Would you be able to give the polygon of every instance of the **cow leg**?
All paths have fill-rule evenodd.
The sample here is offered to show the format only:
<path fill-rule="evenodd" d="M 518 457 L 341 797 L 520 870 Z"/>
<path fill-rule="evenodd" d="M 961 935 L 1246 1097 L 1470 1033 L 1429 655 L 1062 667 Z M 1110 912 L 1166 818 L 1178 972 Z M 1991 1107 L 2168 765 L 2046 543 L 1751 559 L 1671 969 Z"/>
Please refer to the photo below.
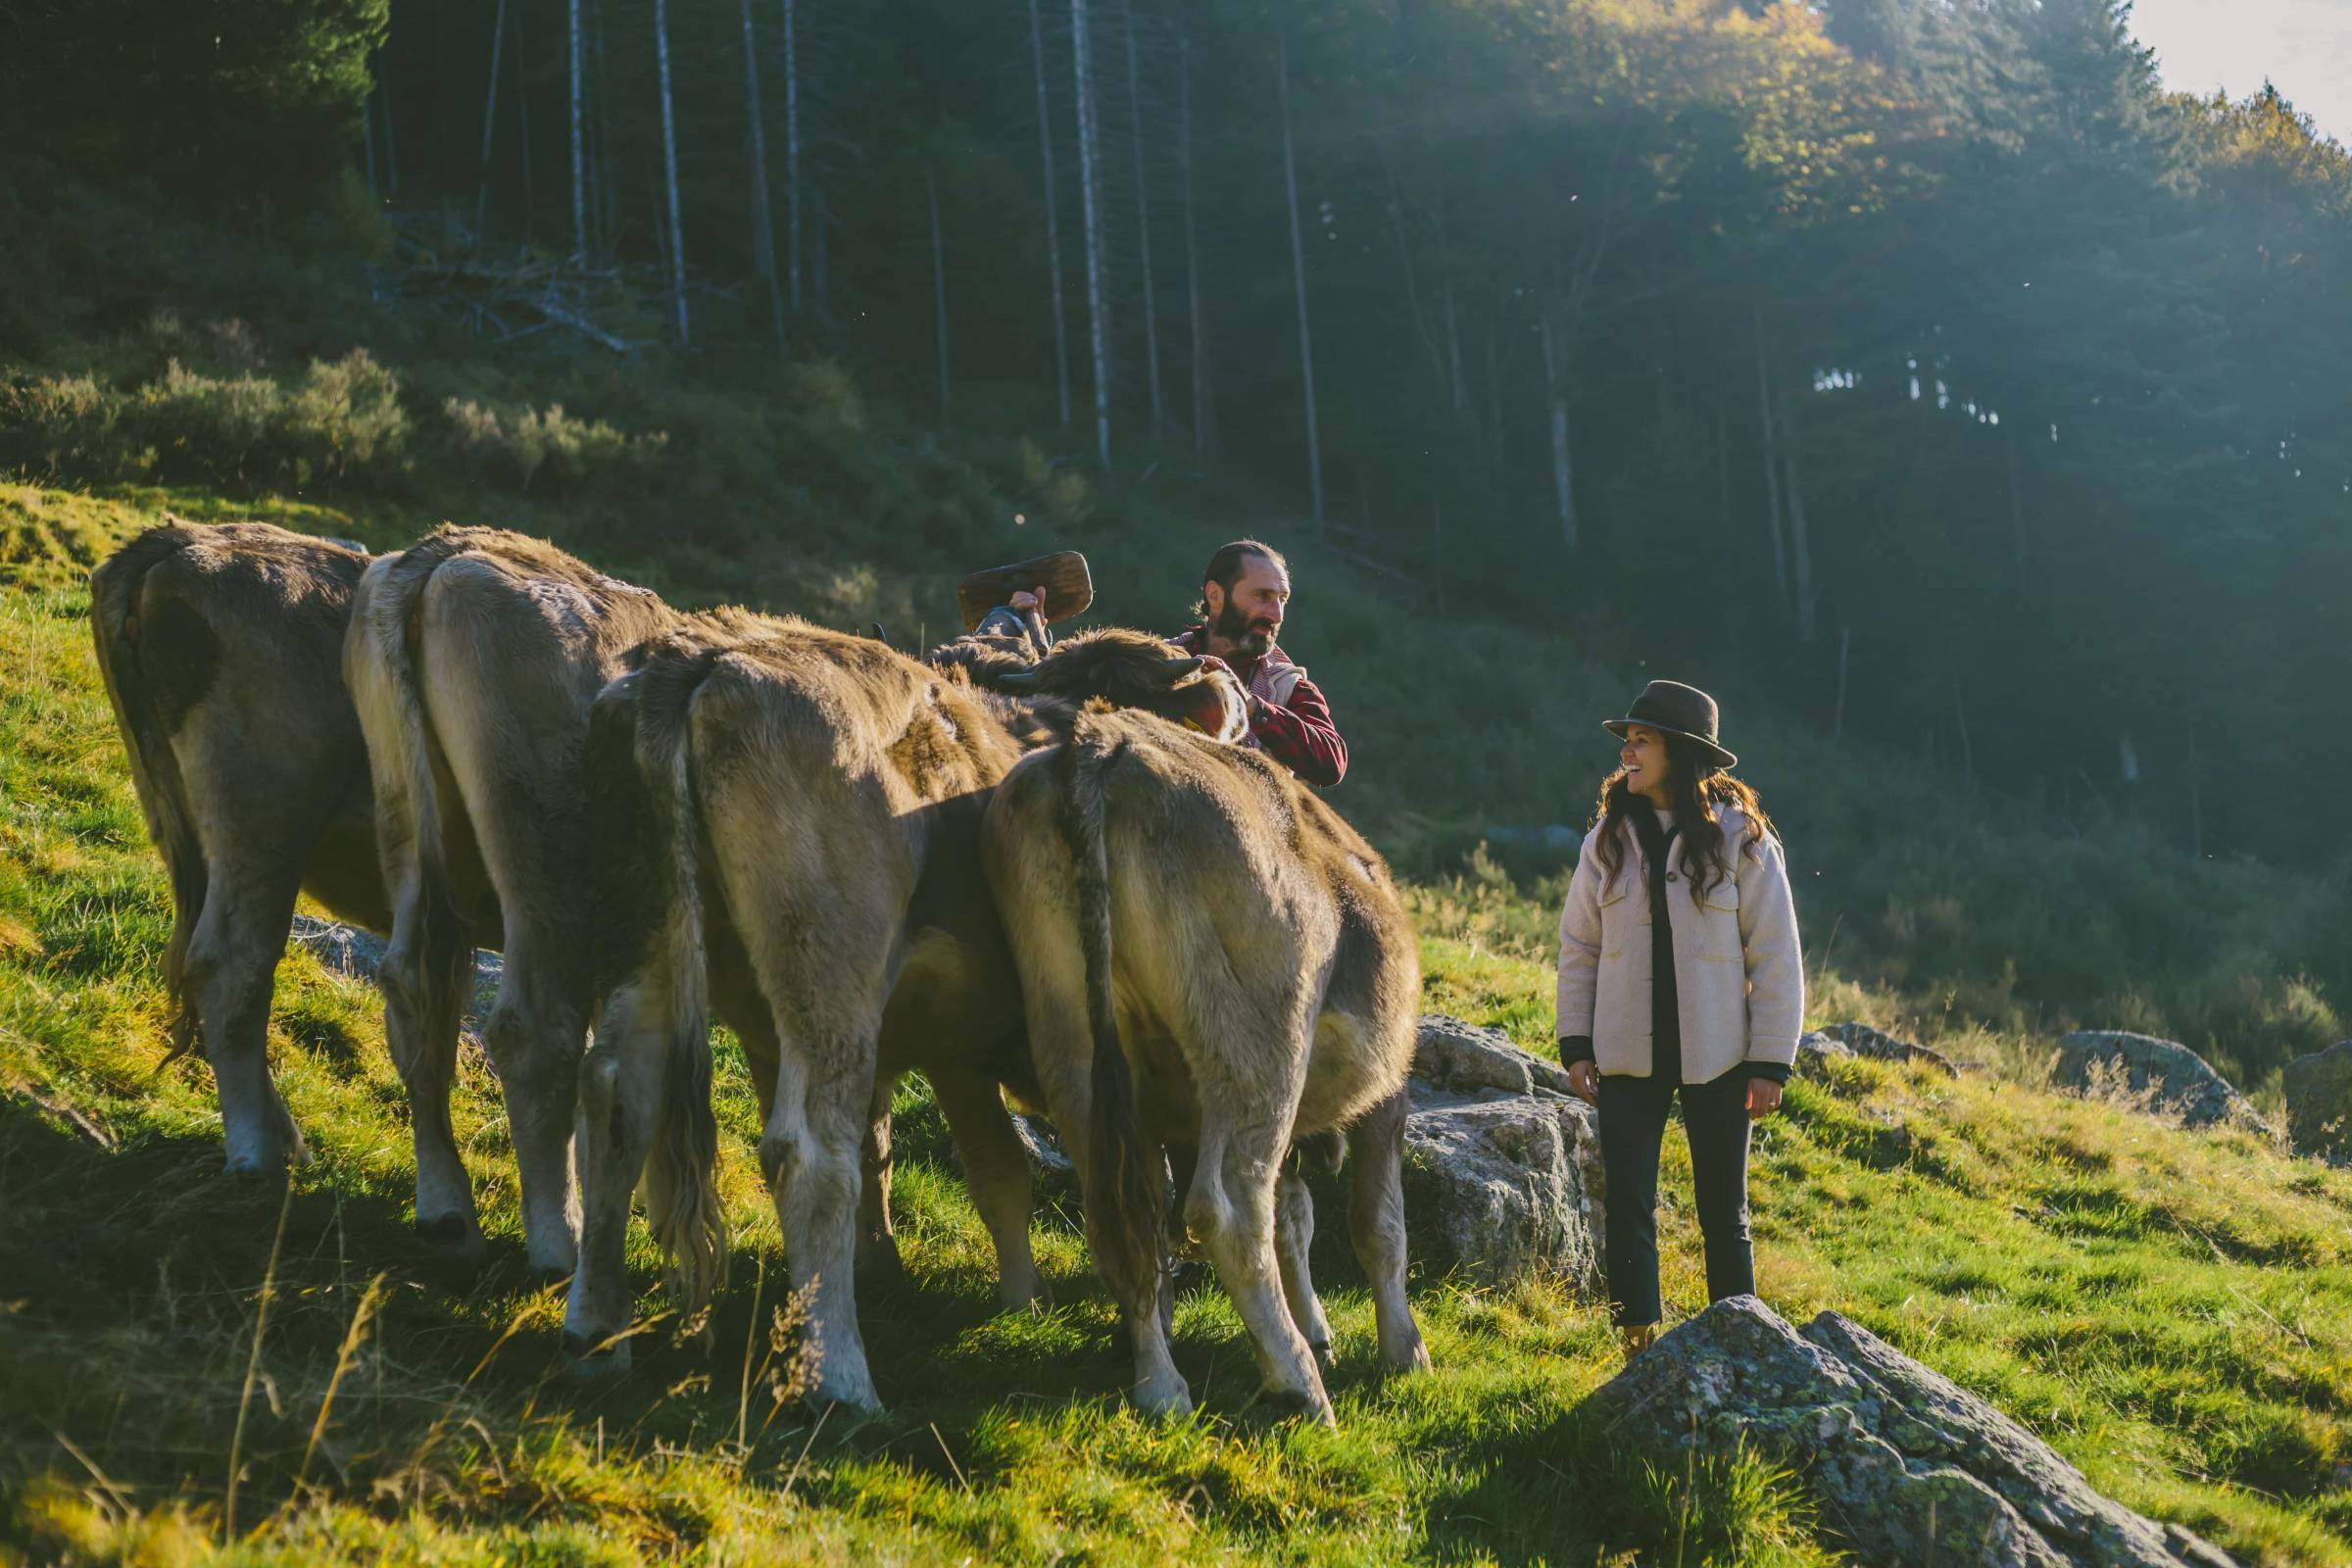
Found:
<path fill-rule="evenodd" d="M 1411 1312 L 1405 1287 L 1407 1242 L 1401 1187 L 1401 1139 L 1410 1104 L 1402 1087 L 1360 1116 L 1348 1130 L 1351 1183 L 1349 1220 L 1354 1250 L 1372 1288 L 1381 1361 L 1386 1369 L 1398 1372 L 1428 1369 L 1432 1362 Z"/>
<path fill-rule="evenodd" d="M 927 1072 L 960 1156 L 972 1200 L 991 1236 L 999 1265 L 998 1301 L 1007 1311 L 1045 1303 L 1047 1298 L 1036 1269 L 1028 1232 L 1032 1208 L 1032 1176 L 1026 1152 L 1012 1126 L 997 1083 L 987 1074 L 962 1069 L 935 1068 Z"/>
<path fill-rule="evenodd" d="M 777 1092 L 759 1150 L 773 1194 L 793 1291 L 807 1294 L 809 1334 L 820 1359 L 811 1396 L 817 1402 L 841 1402 L 869 1412 L 881 1409 L 857 1322 L 853 1269 L 858 1211 L 861 1145 L 870 1127 L 880 1008 L 875 1006 L 862 1027 L 826 1018 L 816 1009 L 788 1020 L 779 1010 L 778 1033 L 792 1042 L 782 1054 Z"/>
<path fill-rule="evenodd" d="M 506 907 L 505 964 L 497 1001 L 483 1026 L 483 1042 L 499 1073 L 517 1161 L 525 1247 L 531 1267 L 545 1277 L 559 1278 L 574 1269 L 580 1219 L 574 1197 L 571 1139 L 584 1023 L 561 959 L 551 960 L 551 950 L 578 938 L 546 929 L 512 905 Z"/>
<path fill-rule="evenodd" d="M 1108 1234 L 1122 1218 L 1107 1211 L 1111 1196 L 1098 1191 L 1090 1179 L 1093 1044 L 1082 994 L 1074 982 L 1063 1006 L 1060 996 L 1025 975 L 1033 1053 L 1048 1107 L 1080 1179 L 1090 1250 L 1098 1259 L 1116 1255 Z M 1149 1280 L 1119 1281 L 1104 1277 L 1118 1304 L 1134 1354 L 1133 1403 L 1147 1414 L 1183 1415 L 1194 1408 L 1188 1385 L 1175 1367 L 1170 1349 L 1172 1315 L 1163 1249 L 1160 1266 Z M 1074 939 L 1066 956 L 1072 977 L 1081 972 Z"/>
<path fill-rule="evenodd" d="M 1205 1081 L 1201 1086 L 1203 1116 L 1199 1167 L 1185 1208 L 1188 1227 L 1200 1236 L 1255 1346 L 1262 1377 L 1261 1398 L 1331 1425 L 1334 1417 L 1311 1349 L 1291 1315 L 1283 1296 L 1275 1249 L 1275 1200 L 1281 1162 L 1291 1141 L 1287 1114 L 1278 1121 L 1235 1125 L 1207 1107 L 1248 1102 Z M 1279 1103 L 1286 1113 L 1296 1104 L 1296 1086 Z M 1303 1048 L 1295 1059 L 1304 1061 Z"/>
<path fill-rule="evenodd" d="M 1310 1277 L 1309 1252 L 1314 1232 L 1314 1212 L 1312 1199 L 1295 1156 L 1286 1160 L 1276 1187 L 1275 1243 L 1283 1289 L 1294 1323 L 1319 1364 L 1330 1364 L 1331 1330 Z"/>
<path fill-rule="evenodd" d="M 203 1048 L 214 1072 L 222 1117 L 227 1172 L 238 1175 L 266 1174 L 308 1159 L 307 1148 L 273 1085 L 268 1058 L 267 1035 L 275 967 L 284 950 L 297 888 L 295 872 L 215 860 L 187 950 L 186 986 L 199 1019 Z"/>
<path fill-rule="evenodd" d="M 890 1198 L 894 1168 L 892 1111 L 895 1083 L 877 1080 L 860 1153 L 860 1185 L 856 1267 L 860 1274 L 877 1283 L 899 1280 L 905 1275 L 891 1216 Z"/>
<path fill-rule="evenodd" d="M 388 1048 L 405 1085 L 411 1108 L 416 1166 L 416 1225 L 420 1235 L 464 1257 L 478 1258 L 484 1249 L 468 1175 L 456 1148 L 449 1107 L 461 1013 L 471 959 L 463 928 L 447 910 L 426 911 L 426 894 L 413 881 L 402 890 L 379 976 Z"/>
<path fill-rule="evenodd" d="M 625 1251 L 632 1195 L 639 1184 L 663 1108 L 664 1077 L 660 1065 L 670 1005 L 662 976 L 638 977 L 614 992 L 603 1008 L 595 1046 L 579 1067 L 576 1137 L 582 1205 L 581 1239 L 564 1316 L 564 1342 L 575 1357 L 594 1357 L 597 1370 L 625 1371 L 630 1359 L 628 1341 L 622 1337 L 632 1320 L 632 1296 L 626 1274 Z"/>

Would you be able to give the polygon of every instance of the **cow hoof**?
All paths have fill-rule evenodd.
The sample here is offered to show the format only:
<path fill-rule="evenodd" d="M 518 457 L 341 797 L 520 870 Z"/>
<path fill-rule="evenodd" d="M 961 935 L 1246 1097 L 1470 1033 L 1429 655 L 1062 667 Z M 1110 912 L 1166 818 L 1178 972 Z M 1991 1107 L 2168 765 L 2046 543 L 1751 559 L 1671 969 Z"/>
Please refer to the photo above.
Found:
<path fill-rule="evenodd" d="M 571 1375 L 583 1381 L 602 1381 L 616 1377 L 628 1370 L 631 1360 L 630 1348 L 626 1340 L 591 1339 L 568 1328 L 564 1331 L 563 1342 Z"/>
<path fill-rule="evenodd" d="M 535 1286 L 543 1290 L 566 1283 L 573 1273 L 572 1267 L 548 1264 L 536 1264 L 531 1267 L 531 1277 Z"/>
<path fill-rule="evenodd" d="M 1261 1388 L 1252 1403 L 1276 1420 L 1303 1417 L 1325 1426 L 1336 1426 L 1336 1418 L 1327 1398 L 1314 1390 Z"/>
<path fill-rule="evenodd" d="M 1180 1378 L 1174 1378 L 1169 1387 L 1139 1387 L 1134 1394 L 1134 1404 L 1141 1414 L 1157 1418 L 1183 1417 L 1191 1414 L 1195 1408 L 1187 1385 Z"/>
<path fill-rule="evenodd" d="M 1402 1375 L 1430 1370 L 1434 1364 L 1423 1341 L 1416 1337 L 1402 1352 L 1383 1351 L 1383 1370 L 1389 1375 Z"/>
<path fill-rule="evenodd" d="M 855 1262 L 856 1275 L 860 1286 L 886 1290 L 893 1289 L 904 1283 L 906 1277 L 906 1271 L 894 1238 L 884 1238 L 866 1243 Z"/>
<path fill-rule="evenodd" d="M 1331 1345 L 1328 1340 L 1311 1342 L 1309 1348 L 1319 1369 L 1326 1372 L 1332 1371 L 1336 1363 Z"/>
<path fill-rule="evenodd" d="M 487 1257 L 487 1245 L 476 1227 L 460 1215 L 444 1215 L 429 1219 L 419 1218 L 416 1224 L 416 1235 L 431 1249 L 455 1261 L 477 1264 Z"/>

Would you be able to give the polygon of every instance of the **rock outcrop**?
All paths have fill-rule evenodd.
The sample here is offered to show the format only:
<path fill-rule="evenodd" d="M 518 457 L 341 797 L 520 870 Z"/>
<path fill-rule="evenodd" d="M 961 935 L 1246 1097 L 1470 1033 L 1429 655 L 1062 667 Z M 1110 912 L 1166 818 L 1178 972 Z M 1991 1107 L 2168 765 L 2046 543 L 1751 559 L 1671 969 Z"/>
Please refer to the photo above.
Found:
<path fill-rule="evenodd" d="M 2352 1164 L 2352 1040 L 2291 1061 L 2284 1070 L 2283 1081 L 2288 1137 L 2296 1152 L 2341 1164 Z"/>
<path fill-rule="evenodd" d="M 2051 1078 L 2056 1086 L 2079 1091 L 2107 1090 L 2146 1098 L 2150 1112 L 2188 1128 L 2236 1125 L 2267 1135 L 2272 1130 L 2242 1094 L 2186 1046 L 2146 1035 L 2117 1031 L 2079 1031 L 2062 1037 Z"/>
<path fill-rule="evenodd" d="M 1861 1022 L 1843 1022 L 1827 1026 L 1817 1034 L 1842 1044 L 1851 1054 L 1895 1062 L 1924 1062 L 1950 1076 L 1957 1076 L 1959 1067 L 1948 1055 L 1932 1048 L 1892 1036 Z"/>
<path fill-rule="evenodd" d="M 1617 1443 L 1670 1474 L 1680 1473 L 1690 1448 L 1729 1455 L 1739 1446 L 1799 1473 L 1817 1499 L 1823 1524 L 1847 1542 L 1859 1562 L 1900 1568 L 1934 1561 L 2010 1568 L 2229 1568 L 2231 1558 L 2188 1531 L 2147 1519 L 2102 1496 L 2060 1454 L 1994 1407 L 1836 1313 L 1823 1313 L 1799 1333 L 1752 1296 L 1724 1300 L 1668 1333 L 1593 1396 Z"/>
<path fill-rule="evenodd" d="M 1558 1064 L 1520 1051 L 1498 1033 L 1439 1014 L 1422 1019 L 1409 1090 L 1412 1107 L 1404 1132 L 1403 1182 L 1409 1251 L 1415 1267 L 1435 1274 L 1453 1273 L 1493 1286 L 1531 1276 L 1556 1277 L 1588 1291 L 1600 1288 L 1602 1217 L 1600 1162 L 1593 1110 L 1568 1093 L 1566 1073 Z"/>

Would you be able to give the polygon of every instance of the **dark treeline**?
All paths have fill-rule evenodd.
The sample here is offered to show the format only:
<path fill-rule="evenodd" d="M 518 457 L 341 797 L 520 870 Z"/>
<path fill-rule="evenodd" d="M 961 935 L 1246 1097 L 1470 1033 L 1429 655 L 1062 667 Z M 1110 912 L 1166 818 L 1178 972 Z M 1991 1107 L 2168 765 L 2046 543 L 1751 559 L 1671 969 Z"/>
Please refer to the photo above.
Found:
<path fill-rule="evenodd" d="M 1022 432 L 1119 480 L 1238 477 L 1435 615 L 1497 614 L 1560 625 L 1592 654 L 1775 695 L 1820 724 L 1926 750 L 1954 774 L 2079 822 L 2112 811 L 2148 815 L 2186 848 L 2294 858 L 2352 740 L 2334 712 L 2352 678 L 2345 602 L 2352 583 L 2352 162 L 2272 92 L 2233 103 L 2166 95 L 2118 0 L 329 0 L 238 8 L 243 29 L 189 37 L 182 7 L 118 0 L 108 29 L 85 8 L 31 6 L 19 22 L 16 141 L 105 178 L 140 175 L 229 209 L 290 204 L 331 163 L 397 214 L 429 214 L 479 241 L 628 269 L 712 378 L 809 354 L 849 358 L 924 419 L 968 432 Z"/>

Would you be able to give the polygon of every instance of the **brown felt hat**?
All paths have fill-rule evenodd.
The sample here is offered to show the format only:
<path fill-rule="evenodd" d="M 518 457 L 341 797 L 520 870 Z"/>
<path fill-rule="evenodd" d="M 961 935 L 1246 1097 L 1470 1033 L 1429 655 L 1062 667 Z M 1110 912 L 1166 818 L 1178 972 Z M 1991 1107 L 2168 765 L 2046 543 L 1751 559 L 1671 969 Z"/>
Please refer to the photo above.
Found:
<path fill-rule="evenodd" d="M 1638 725 L 1684 738 L 1695 745 L 1706 762 L 1725 770 L 1737 764 L 1738 758 L 1719 744 L 1719 712 L 1715 699 L 1693 687 L 1674 681 L 1651 680 L 1631 706 L 1626 717 L 1604 721 L 1604 727 L 1623 740 L 1629 727 Z"/>

